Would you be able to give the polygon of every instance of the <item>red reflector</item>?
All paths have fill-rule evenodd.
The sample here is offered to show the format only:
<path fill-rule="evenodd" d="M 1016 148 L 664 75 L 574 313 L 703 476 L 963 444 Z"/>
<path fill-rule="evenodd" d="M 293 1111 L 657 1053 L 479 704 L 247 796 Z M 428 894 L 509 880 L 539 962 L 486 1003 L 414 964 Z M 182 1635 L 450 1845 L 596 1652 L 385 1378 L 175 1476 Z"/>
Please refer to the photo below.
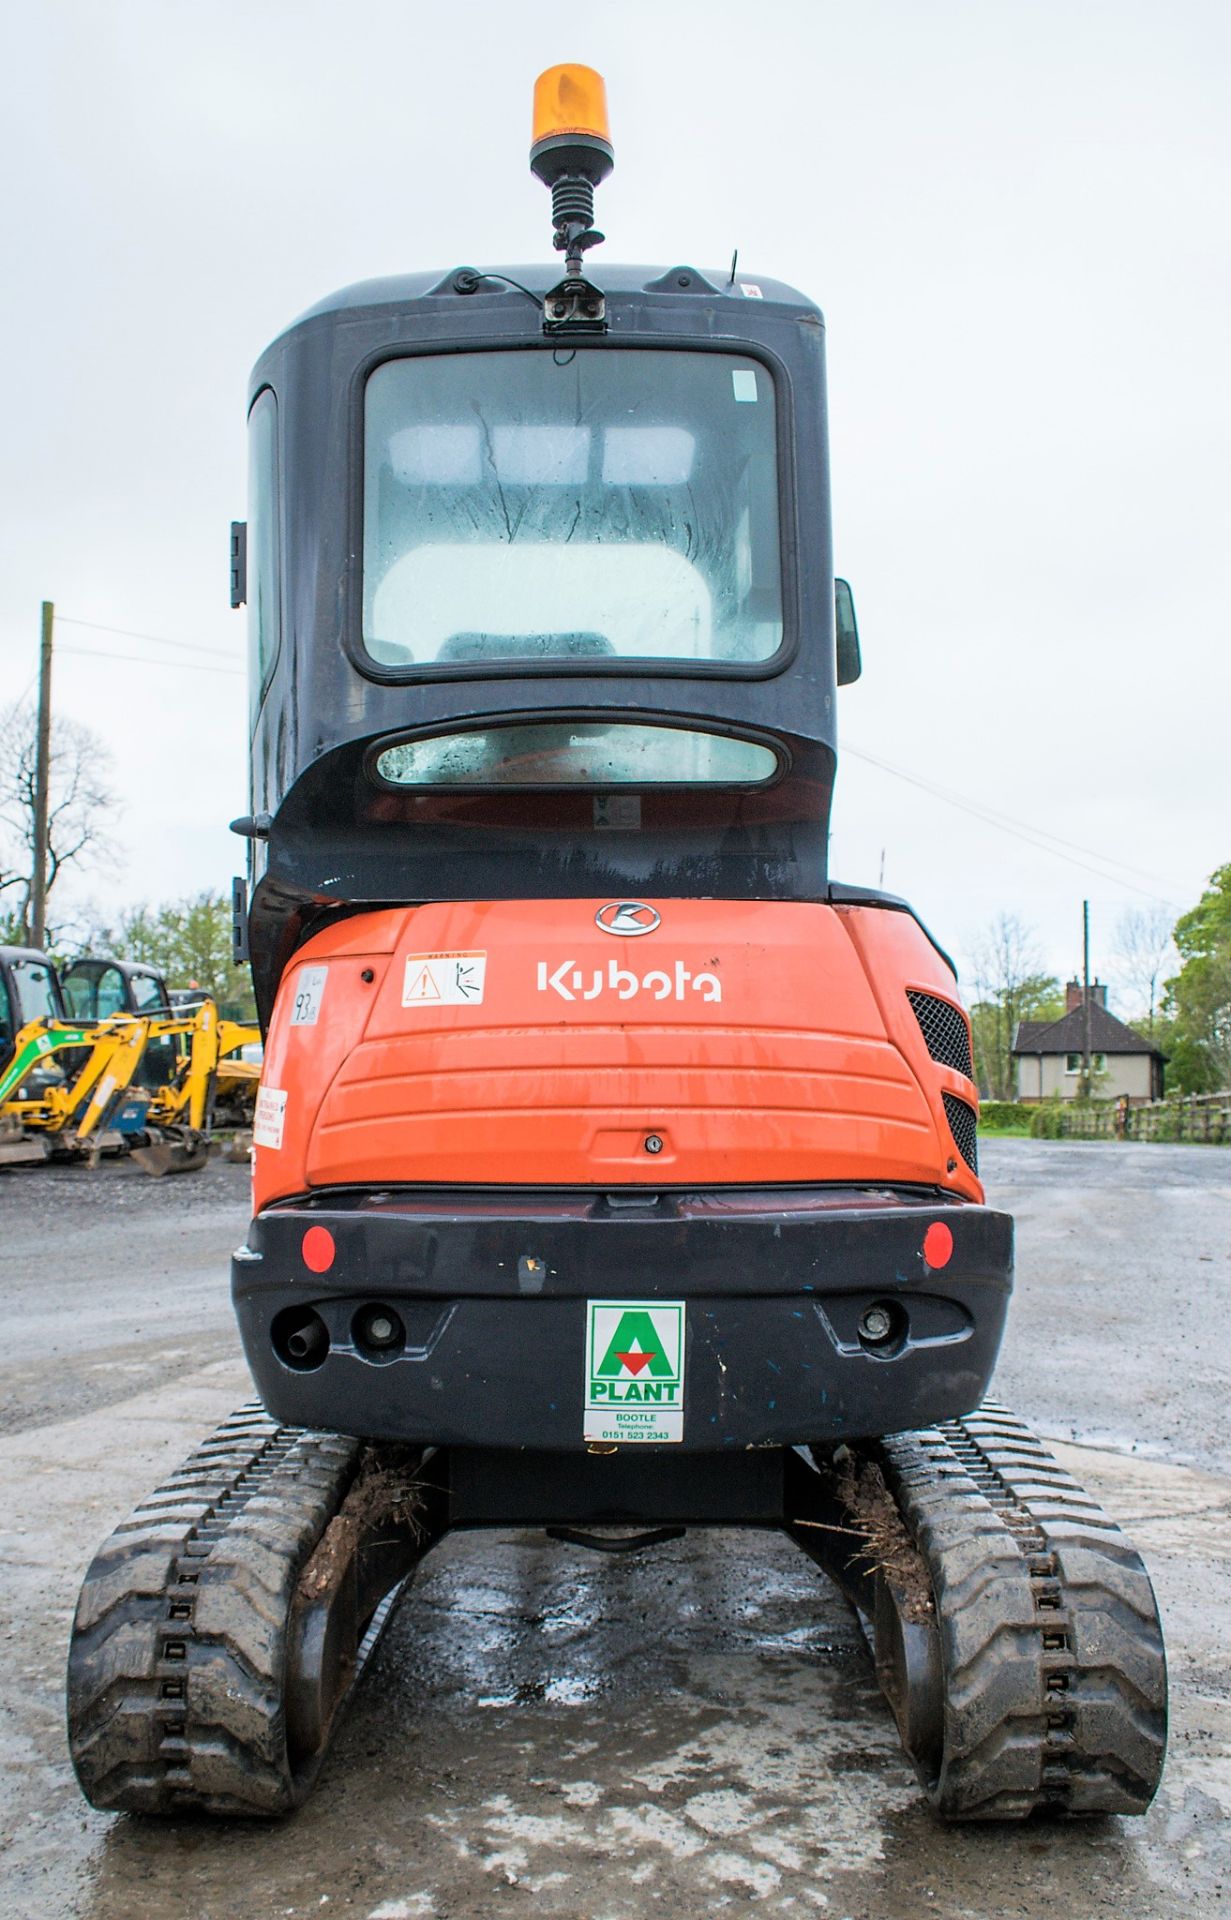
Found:
<path fill-rule="evenodd" d="M 949 1227 L 941 1222 L 934 1222 L 929 1227 L 923 1240 L 923 1253 L 926 1262 L 931 1269 L 943 1268 L 950 1260 L 953 1250 L 953 1236 Z"/>
<path fill-rule="evenodd" d="M 334 1238 L 329 1230 L 319 1225 L 314 1225 L 306 1231 L 302 1244 L 302 1257 L 306 1266 L 315 1273 L 324 1273 L 332 1266 L 336 1250 Z"/>

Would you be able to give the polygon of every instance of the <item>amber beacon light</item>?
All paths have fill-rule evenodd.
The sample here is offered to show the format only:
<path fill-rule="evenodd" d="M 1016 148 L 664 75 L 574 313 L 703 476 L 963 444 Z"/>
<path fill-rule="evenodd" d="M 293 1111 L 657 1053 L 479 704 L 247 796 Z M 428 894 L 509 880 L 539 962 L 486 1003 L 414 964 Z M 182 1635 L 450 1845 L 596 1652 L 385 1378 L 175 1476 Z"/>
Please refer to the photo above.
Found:
<path fill-rule="evenodd" d="M 532 164 L 542 143 L 571 135 L 583 135 L 600 143 L 606 155 L 604 173 L 610 169 L 612 159 L 605 85 L 601 75 L 592 69 L 576 64 L 563 64 L 548 69 L 535 81 Z"/>
<path fill-rule="evenodd" d="M 566 255 L 566 281 L 548 300 L 565 298 L 570 319 L 594 321 L 599 315 L 565 294 L 573 281 L 581 288 L 582 255 L 605 236 L 594 227 L 594 189 L 612 172 L 614 154 L 610 139 L 604 80 L 594 69 L 571 63 L 549 68 L 535 83 L 532 142 L 529 161 L 535 176 L 551 189 L 554 246 Z M 548 318 L 562 319 L 549 305 Z"/>

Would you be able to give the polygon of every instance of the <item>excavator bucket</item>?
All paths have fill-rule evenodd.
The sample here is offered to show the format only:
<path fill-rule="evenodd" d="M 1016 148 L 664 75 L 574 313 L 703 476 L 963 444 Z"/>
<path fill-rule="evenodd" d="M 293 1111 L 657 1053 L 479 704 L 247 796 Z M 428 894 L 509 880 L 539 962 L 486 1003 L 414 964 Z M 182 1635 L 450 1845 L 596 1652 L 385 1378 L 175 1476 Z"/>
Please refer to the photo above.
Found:
<path fill-rule="evenodd" d="M 209 1151 L 208 1137 L 203 1134 L 186 1130 L 181 1136 L 164 1135 L 150 1140 L 149 1144 L 132 1148 L 130 1157 L 148 1174 L 155 1177 L 201 1170 L 207 1162 Z"/>

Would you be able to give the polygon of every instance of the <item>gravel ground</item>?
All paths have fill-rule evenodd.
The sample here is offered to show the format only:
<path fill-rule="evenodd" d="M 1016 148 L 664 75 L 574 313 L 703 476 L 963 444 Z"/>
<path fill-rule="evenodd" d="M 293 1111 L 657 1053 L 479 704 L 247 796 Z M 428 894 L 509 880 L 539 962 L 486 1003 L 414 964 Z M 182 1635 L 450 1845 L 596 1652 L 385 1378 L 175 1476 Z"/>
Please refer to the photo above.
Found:
<path fill-rule="evenodd" d="M 1226 1312 L 1231 1290 L 1231 1148 L 1072 1142 L 989 1141 L 982 1147 L 990 1200 L 1017 1216 L 1018 1280 L 1009 1329 L 996 1378 L 996 1390 L 1048 1433 L 1231 1473 L 1231 1426 L 1228 1422 L 1231 1334 Z"/>
<path fill-rule="evenodd" d="M 236 1355 L 238 1344 L 227 1297 L 229 1253 L 247 1231 L 247 1170 L 217 1158 L 198 1173 L 153 1179 L 126 1159 L 106 1160 L 92 1173 L 78 1166 L 0 1171 L 0 1260 L 6 1314 L 0 1434 L 22 1432 L 105 1406 L 120 1405 L 160 1382 L 185 1376 Z"/>
<path fill-rule="evenodd" d="M 249 1389 L 226 1301 L 226 1256 L 246 1224 L 247 1177 L 234 1166 L 155 1183 L 126 1165 L 0 1174 L 0 1282 L 6 1304 L 0 1456 L 0 1757 L 0 1911 L 16 1920 L 183 1920 L 326 1914 L 341 1920 L 455 1920 L 520 1914 L 611 1920 L 752 1913 L 826 1916 L 826 1920 L 1035 1920 L 1211 1918 L 1231 1908 L 1231 1714 L 1226 1649 L 1231 1640 L 1231 1337 L 1223 1310 L 1231 1277 L 1231 1154 L 1220 1150 L 1002 1141 L 984 1149 L 991 1198 L 1019 1216 L 1019 1287 L 996 1390 L 1059 1445 L 1064 1460 L 1132 1530 L 1149 1559 L 1166 1616 L 1173 1688 L 1172 1753 L 1160 1798 L 1146 1820 L 942 1831 L 923 1809 L 845 1607 L 784 1540 L 715 1530 L 630 1559 L 591 1556 L 527 1532 L 452 1537 L 430 1558 L 379 1651 L 309 1807 L 278 1827 L 165 1825 L 93 1814 L 78 1797 L 63 1747 L 61 1689 L 64 1645 L 76 1587 L 98 1540 Z"/>

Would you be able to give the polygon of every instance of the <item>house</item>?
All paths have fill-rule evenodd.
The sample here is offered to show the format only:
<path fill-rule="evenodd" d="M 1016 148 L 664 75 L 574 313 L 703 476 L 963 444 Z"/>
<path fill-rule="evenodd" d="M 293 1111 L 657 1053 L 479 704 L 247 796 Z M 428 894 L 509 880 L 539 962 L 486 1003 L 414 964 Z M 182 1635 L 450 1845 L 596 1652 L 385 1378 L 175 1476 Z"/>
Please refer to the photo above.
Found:
<path fill-rule="evenodd" d="M 1011 1050 L 1016 1062 L 1017 1098 L 1032 1103 L 1050 1098 L 1073 1099 L 1080 1096 L 1086 1016 L 1081 983 L 1073 979 L 1066 985 L 1066 1013 L 1052 1022 L 1020 1021 Z M 1106 1010 L 1106 984 L 1095 981 L 1090 988 L 1091 1093 L 1095 1098 L 1145 1100 L 1162 1098 L 1165 1056 L 1135 1031 Z"/>

